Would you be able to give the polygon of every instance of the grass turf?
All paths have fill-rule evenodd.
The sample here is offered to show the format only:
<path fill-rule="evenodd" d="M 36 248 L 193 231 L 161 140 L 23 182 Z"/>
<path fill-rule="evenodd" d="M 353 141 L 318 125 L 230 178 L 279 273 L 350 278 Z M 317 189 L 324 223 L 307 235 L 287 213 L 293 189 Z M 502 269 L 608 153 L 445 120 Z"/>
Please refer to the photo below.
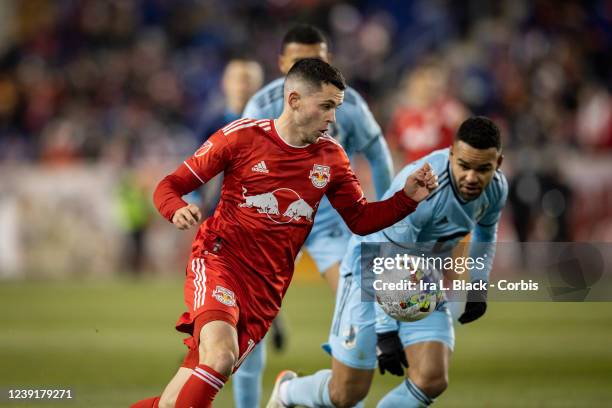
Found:
<path fill-rule="evenodd" d="M 177 369 L 185 350 L 180 335 L 173 330 L 173 323 L 183 308 L 181 282 L 148 280 L 137 282 L 119 280 L 107 282 L 58 283 L 40 282 L 2 282 L 0 288 L 0 406 L 31 407 L 71 406 L 76 407 L 125 407 L 142 398 L 158 394 Z M 568 407 L 609 406 L 612 396 L 612 309 L 609 303 L 491 303 L 486 318 L 456 330 L 456 349 L 451 363 L 450 386 L 436 404 L 440 407 Z M 264 379 L 264 400 L 269 395 L 276 375 L 280 369 L 291 368 L 305 375 L 330 366 L 330 360 L 319 347 L 326 339 L 333 306 L 332 296 L 323 282 L 294 282 L 283 306 L 290 330 L 289 349 L 280 355 L 270 351 Z M 8 388 L 73 388 L 74 400 L 55 403 L 43 401 L 8 402 L 6 394 Z M 366 406 L 373 407 L 378 399 L 399 382 L 398 377 L 376 375 Z M 215 407 L 232 407 L 231 384 L 220 393 Z"/>

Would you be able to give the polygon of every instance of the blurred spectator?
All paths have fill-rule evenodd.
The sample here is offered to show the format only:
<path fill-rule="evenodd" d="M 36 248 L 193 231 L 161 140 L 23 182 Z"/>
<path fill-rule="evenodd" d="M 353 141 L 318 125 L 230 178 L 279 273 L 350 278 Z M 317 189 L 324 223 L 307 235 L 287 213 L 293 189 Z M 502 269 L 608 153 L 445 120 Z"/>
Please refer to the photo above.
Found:
<path fill-rule="evenodd" d="M 612 97 L 602 85 L 588 84 L 584 88 L 579 96 L 579 103 L 577 115 L 577 138 L 580 145 L 596 150 L 601 148 L 604 149 L 612 149 Z"/>
<path fill-rule="evenodd" d="M 265 63 L 264 71 L 275 72 L 275 40 L 285 28 L 275 22 L 308 17 L 328 26 L 338 50 L 334 59 L 352 84 L 363 92 L 381 121 L 388 120 L 387 112 L 395 112 L 389 126 L 391 143 L 406 151 L 405 162 L 445 144 L 446 128 L 462 118 L 463 106 L 478 114 L 486 114 L 508 124 L 507 148 L 560 142 L 569 149 L 578 148 L 589 150 L 612 147 L 610 103 L 612 24 L 605 2 L 510 1 L 484 7 L 475 0 L 465 3 L 416 0 L 408 6 L 377 0 L 353 3 L 313 1 L 306 2 L 146 1 L 87 0 L 80 2 L 55 2 L 50 0 L 6 1 L 0 3 L 3 31 L 0 64 L 0 160 L 42 159 L 48 163 L 113 160 L 122 149 L 133 160 L 156 160 L 160 154 L 181 156 L 214 128 L 212 115 L 219 106 L 216 90 L 228 55 L 247 52 Z M 384 104 L 399 82 L 397 74 L 406 71 L 401 87 L 400 107 Z M 435 51 L 439 60 L 420 66 L 416 63 Z"/>
<path fill-rule="evenodd" d="M 217 110 L 208 121 L 203 132 L 200 135 L 200 142 L 204 142 L 212 134 L 230 122 L 240 118 L 246 104 L 250 98 L 263 84 L 264 76 L 262 67 L 258 62 L 248 59 L 237 58 L 229 61 L 224 69 L 221 82 L 221 90 L 222 94 L 218 101 L 218 105 Z"/>
<path fill-rule="evenodd" d="M 572 201 L 572 192 L 560 173 L 554 152 L 550 149 L 540 156 L 531 151 L 524 149 L 519 160 L 520 165 L 511 182 L 508 199 L 513 215 L 513 221 L 519 242 L 535 241 L 566 242 L 573 240 L 570 223 L 570 212 Z"/>
<path fill-rule="evenodd" d="M 535 175 L 539 186 L 551 185 L 565 198 L 567 210 L 558 230 L 559 234 L 540 234 L 543 223 L 528 216 L 529 226 L 517 226 L 521 237 L 545 236 L 555 240 L 566 236 L 564 223 L 582 239 L 598 231 L 612 225 L 609 202 L 612 192 L 612 179 L 606 178 L 597 184 L 598 200 L 589 200 L 589 212 L 570 211 L 580 200 L 593 194 L 579 178 L 567 175 L 597 160 L 600 175 L 606 175 L 612 152 L 612 20 L 609 1 L 507 0 L 489 3 L 476 0 L 462 2 L 415 0 L 408 3 L 377 0 L 350 1 L 186 1 L 88 0 L 79 1 L 7 0 L 0 2 L 0 166 L 30 163 L 67 167 L 86 163 L 112 167 L 120 175 L 123 168 L 158 169 L 182 159 L 209 135 L 230 120 L 264 73 L 277 72 L 276 55 L 282 31 L 297 21 L 316 23 L 330 32 L 335 63 L 367 101 L 378 121 L 387 123 L 389 143 L 397 148 L 398 162 L 409 161 L 446 144 L 455 125 L 467 111 L 490 116 L 502 125 L 507 158 L 504 167 L 512 183 L 512 170 L 523 168 L 517 159 L 525 148 L 536 152 L 534 160 L 558 160 L 540 154 L 553 145 L 577 166 L 570 171 L 563 165 L 549 183 L 549 173 L 522 169 L 513 185 L 523 185 L 525 174 Z M 246 53 L 263 63 L 259 69 L 254 62 L 229 63 L 232 56 Z M 528 211 L 516 200 L 517 211 Z M 607 237 L 611 233 L 601 230 L 598 236 Z"/>

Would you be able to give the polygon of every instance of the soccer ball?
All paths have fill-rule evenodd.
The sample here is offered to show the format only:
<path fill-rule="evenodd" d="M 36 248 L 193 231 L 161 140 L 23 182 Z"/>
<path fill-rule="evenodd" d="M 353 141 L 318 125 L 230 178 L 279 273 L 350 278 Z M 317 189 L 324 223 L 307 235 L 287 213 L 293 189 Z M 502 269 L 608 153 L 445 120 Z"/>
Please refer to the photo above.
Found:
<path fill-rule="evenodd" d="M 444 294 L 438 285 L 442 275 L 436 270 L 426 266 L 424 258 L 413 257 L 411 270 L 415 271 L 414 275 L 406 270 L 389 270 L 385 272 L 384 282 L 390 284 L 376 291 L 375 299 L 387 315 L 401 322 L 412 322 L 420 320 L 431 314 L 444 299 Z M 416 269 L 413 265 L 419 265 Z M 416 262 L 417 258 L 421 261 Z"/>

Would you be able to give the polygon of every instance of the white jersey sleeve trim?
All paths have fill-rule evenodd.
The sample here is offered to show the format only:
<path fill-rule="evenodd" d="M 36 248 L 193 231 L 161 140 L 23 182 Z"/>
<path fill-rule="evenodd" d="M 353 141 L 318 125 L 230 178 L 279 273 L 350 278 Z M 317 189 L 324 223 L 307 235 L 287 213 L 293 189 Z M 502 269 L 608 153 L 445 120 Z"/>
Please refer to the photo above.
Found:
<path fill-rule="evenodd" d="M 246 128 L 257 126 L 257 124 L 253 122 L 247 122 L 247 123 L 239 125 L 234 127 L 230 130 L 226 132 L 224 132 L 226 136 L 236 131 Z"/>
<path fill-rule="evenodd" d="M 222 128 L 222 133 L 226 134 L 230 131 L 238 126 L 254 121 L 252 119 L 244 118 L 243 119 L 239 119 L 234 121 Z"/>
<path fill-rule="evenodd" d="M 357 203 L 362 200 L 365 196 L 364 192 L 362 191 L 361 195 L 357 201 L 355 202 Z"/>
<path fill-rule="evenodd" d="M 199 176 L 185 160 L 184 162 L 183 162 L 196 178 L 203 184 L 205 184 L 205 182 Z"/>
<path fill-rule="evenodd" d="M 327 134 L 323 135 L 325 136 L 320 137 L 320 140 L 331 142 L 339 146 L 344 150 L 343 146 L 335 139 L 331 136 Z"/>
<path fill-rule="evenodd" d="M 271 130 L 270 120 L 268 119 L 262 119 L 264 120 L 259 120 L 255 122 L 257 125 L 265 131 L 268 132 Z"/>

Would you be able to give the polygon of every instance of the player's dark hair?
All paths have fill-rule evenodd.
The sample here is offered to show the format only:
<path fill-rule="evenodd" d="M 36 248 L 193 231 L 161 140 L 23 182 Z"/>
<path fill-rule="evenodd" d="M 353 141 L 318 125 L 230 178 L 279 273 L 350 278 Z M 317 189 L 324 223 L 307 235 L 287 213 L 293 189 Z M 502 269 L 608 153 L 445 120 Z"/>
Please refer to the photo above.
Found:
<path fill-rule="evenodd" d="M 344 78 L 342 74 L 338 69 L 319 59 L 315 58 L 307 58 L 297 61 L 287 73 L 286 80 L 298 78 L 318 89 L 325 83 L 332 84 L 341 91 L 345 90 L 347 86 Z"/>
<path fill-rule="evenodd" d="M 461 124 L 455 136 L 455 140 L 460 140 L 477 149 L 487 149 L 493 147 L 497 150 L 501 150 L 501 141 L 499 128 L 489 118 L 482 116 L 475 116 L 467 119 Z"/>
<path fill-rule="evenodd" d="M 290 29 L 285 35 L 282 41 L 281 48 L 281 54 L 283 53 L 287 44 L 292 43 L 306 44 L 311 45 L 323 43 L 329 45 L 328 41 L 323 32 L 314 26 L 306 24 L 300 24 Z"/>

